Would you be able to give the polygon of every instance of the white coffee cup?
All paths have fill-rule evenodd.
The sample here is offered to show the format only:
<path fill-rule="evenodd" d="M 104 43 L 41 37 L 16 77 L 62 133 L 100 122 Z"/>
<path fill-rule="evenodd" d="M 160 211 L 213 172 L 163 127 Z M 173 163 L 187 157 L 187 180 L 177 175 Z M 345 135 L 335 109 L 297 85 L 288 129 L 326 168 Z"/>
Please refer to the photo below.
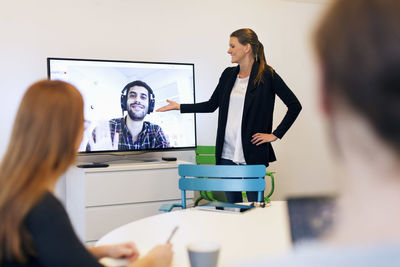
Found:
<path fill-rule="evenodd" d="M 188 244 L 187 248 L 191 267 L 215 267 L 217 266 L 219 251 L 220 251 L 220 247 L 218 244 L 209 242 L 200 242 L 196 243 Z"/>

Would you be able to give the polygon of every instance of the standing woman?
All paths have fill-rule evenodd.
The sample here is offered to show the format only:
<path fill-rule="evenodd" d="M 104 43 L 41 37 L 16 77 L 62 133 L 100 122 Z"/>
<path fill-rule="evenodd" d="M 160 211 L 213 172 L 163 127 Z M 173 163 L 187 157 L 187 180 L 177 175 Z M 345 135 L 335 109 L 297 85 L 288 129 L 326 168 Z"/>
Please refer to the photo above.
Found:
<path fill-rule="evenodd" d="M 300 103 L 296 97 L 273 68 L 268 65 L 265 58 L 263 46 L 253 30 L 246 28 L 234 31 L 230 36 L 228 53 L 232 57 L 231 61 L 239 66 L 226 68 L 222 74 L 218 84 L 210 99 L 205 102 L 194 104 L 179 104 L 173 101 L 167 100 L 169 104 L 156 111 L 179 110 L 183 113 L 200 113 L 213 112 L 219 107 L 218 124 L 216 146 L 216 164 L 220 165 L 257 164 L 263 164 L 267 166 L 276 159 L 271 143 L 282 138 L 296 119 L 302 107 Z M 272 132 L 273 114 L 276 94 L 288 108 L 286 115 L 276 129 Z M 243 202 L 241 192 L 225 192 L 228 202 Z M 247 192 L 249 201 L 257 201 L 257 192 Z"/>
<path fill-rule="evenodd" d="M 75 87 L 62 81 L 50 81 L 44 80 L 34 84 L 28 89 L 23 98 L 16 117 L 9 145 L 0 166 L 0 266 L 7 267 L 29 266 L 33 267 L 46 266 L 69 267 L 92 267 L 103 266 L 98 263 L 98 258 L 104 257 L 125 258 L 132 261 L 129 267 L 149 266 L 170 266 L 172 258 L 171 244 L 156 247 L 145 256 L 138 261 L 138 251 L 133 243 L 96 247 L 86 249 L 75 234 L 66 212 L 62 205 L 53 194 L 55 185 L 59 177 L 75 162 L 77 150 L 82 139 L 84 121 L 83 116 L 83 100 L 81 95 Z"/>

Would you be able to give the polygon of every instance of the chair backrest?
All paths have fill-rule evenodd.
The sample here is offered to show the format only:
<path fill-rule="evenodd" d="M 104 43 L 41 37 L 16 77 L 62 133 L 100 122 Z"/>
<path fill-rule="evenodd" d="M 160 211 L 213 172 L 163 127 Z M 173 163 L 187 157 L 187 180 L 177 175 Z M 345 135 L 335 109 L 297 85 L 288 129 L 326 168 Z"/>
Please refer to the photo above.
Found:
<path fill-rule="evenodd" d="M 184 209 L 186 205 L 185 196 L 185 190 L 200 191 L 259 191 L 259 201 L 263 200 L 261 195 L 265 188 L 265 183 L 264 178 L 266 171 L 266 167 L 263 165 L 206 165 L 191 165 L 183 164 L 178 166 L 178 172 L 181 177 L 179 181 L 179 187 L 182 191 L 182 205 Z M 204 177 L 208 177 L 210 178 L 200 179 Z M 223 179 L 217 179 L 219 178 L 225 178 Z"/>
<path fill-rule="evenodd" d="M 230 179 L 195 179 L 181 178 L 179 181 L 179 187 L 181 190 L 204 191 L 263 191 L 265 188 L 265 180 L 256 178 L 254 179 L 234 179 L 236 180 Z"/>
<path fill-rule="evenodd" d="M 249 178 L 264 178 L 266 171 L 266 167 L 263 165 L 200 165 L 182 164 L 178 166 L 178 174 L 182 177 L 207 177 L 220 178 L 224 177 L 233 178 L 242 178 L 240 177 Z"/>

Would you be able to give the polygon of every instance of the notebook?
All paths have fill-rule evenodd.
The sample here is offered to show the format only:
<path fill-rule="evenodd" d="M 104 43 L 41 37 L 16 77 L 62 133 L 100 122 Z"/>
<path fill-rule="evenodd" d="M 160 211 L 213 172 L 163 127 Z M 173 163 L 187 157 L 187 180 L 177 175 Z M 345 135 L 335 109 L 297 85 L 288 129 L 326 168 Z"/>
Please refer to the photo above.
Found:
<path fill-rule="evenodd" d="M 212 211 L 221 212 L 236 213 L 240 213 L 245 212 L 255 207 L 249 203 L 249 205 L 243 204 L 237 204 L 221 202 L 211 202 L 195 207 L 195 209 L 201 210 Z"/>

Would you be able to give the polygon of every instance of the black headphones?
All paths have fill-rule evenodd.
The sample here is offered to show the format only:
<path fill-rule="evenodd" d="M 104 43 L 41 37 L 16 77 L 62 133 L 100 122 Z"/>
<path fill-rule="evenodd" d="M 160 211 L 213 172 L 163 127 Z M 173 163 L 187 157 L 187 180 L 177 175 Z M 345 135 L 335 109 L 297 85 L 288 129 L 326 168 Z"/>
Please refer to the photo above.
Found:
<path fill-rule="evenodd" d="M 154 111 L 155 101 L 155 96 L 152 89 L 145 82 L 138 80 L 135 81 L 131 82 L 126 85 L 121 92 L 121 100 L 120 98 L 122 112 L 126 111 L 127 109 L 127 96 L 130 88 L 135 87 L 133 86 L 138 86 L 146 88 L 148 92 L 149 102 L 147 115 Z"/>

